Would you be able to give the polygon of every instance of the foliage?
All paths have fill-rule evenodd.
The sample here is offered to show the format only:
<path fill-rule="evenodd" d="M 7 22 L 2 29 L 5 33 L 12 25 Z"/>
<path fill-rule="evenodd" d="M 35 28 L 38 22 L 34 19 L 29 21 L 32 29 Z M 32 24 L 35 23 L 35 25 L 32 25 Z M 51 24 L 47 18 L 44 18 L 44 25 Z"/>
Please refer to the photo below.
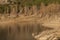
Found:
<path fill-rule="evenodd" d="M 0 5 L 0 13 L 4 13 L 4 11 L 5 7 L 2 5 Z"/>
<path fill-rule="evenodd" d="M 9 13 L 11 10 L 10 8 L 12 7 L 8 5 L 13 5 L 11 6 L 16 5 L 17 7 L 18 12 L 19 11 L 19 7 L 22 6 L 22 7 L 26 6 L 30 6 L 35 5 L 40 6 L 42 2 L 43 4 L 44 2 L 45 6 L 46 6 L 53 3 L 60 3 L 60 0 L 8 0 L 8 3 L 10 4 L 6 5 L 8 4 L 0 5 L 0 13 L 4 13 L 5 10 L 8 10 Z"/>
<path fill-rule="evenodd" d="M 51 4 L 49 3 L 56 3 L 56 2 L 60 3 L 60 0 L 8 0 L 9 3 L 10 1 L 10 5 L 12 3 L 21 5 L 25 6 L 25 5 L 29 6 L 34 5 L 40 5 L 42 1 L 45 5 Z"/>

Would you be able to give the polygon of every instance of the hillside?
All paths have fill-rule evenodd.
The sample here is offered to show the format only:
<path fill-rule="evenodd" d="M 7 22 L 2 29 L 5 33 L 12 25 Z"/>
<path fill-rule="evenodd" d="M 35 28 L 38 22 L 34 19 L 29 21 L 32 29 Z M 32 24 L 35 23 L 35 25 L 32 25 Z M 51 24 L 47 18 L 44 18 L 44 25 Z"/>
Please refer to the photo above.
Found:
<path fill-rule="evenodd" d="M 1 14 L 0 17 L 0 36 L 1 34 L 0 38 L 1 36 L 0 40 L 6 40 L 4 39 L 9 40 L 36 40 L 34 39 L 39 40 L 60 40 L 60 24 L 59 26 L 60 22 L 60 4 L 50 4 L 47 6 L 46 6 L 42 3 L 40 8 L 41 9 L 37 10 L 36 5 L 31 6 L 31 8 L 29 11 L 28 7 L 23 7 L 25 8 L 23 12 L 22 10 L 22 14 L 17 15 L 17 12 L 16 15 L 14 10 L 10 15 L 6 14 Z M 27 10 L 28 10 L 28 11 L 27 12 Z M 58 38 L 57 39 L 57 37 L 58 37 Z"/>

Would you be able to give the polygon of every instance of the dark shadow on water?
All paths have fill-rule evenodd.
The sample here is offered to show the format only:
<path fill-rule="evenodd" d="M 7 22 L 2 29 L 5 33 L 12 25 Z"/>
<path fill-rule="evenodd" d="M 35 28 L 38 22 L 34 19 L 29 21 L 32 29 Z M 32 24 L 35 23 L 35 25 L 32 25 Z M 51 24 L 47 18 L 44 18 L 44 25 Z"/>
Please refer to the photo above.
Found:
<path fill-rule="evenodd" d="M 34 32 L 38 33 L 36 35 L 44 30 L 49 30 L 53 28 L 47 28 L 39 24 L 30 24 L 20 25 L 16 24 L 16 25 L 13 26 L 15 27 L 11 26 L 7 26 L 9 27 L 2 29 L 4 28 L 0 28 L 0 40 L 35 40 L 33 36 L 32 37 L 32 33 L 36 33 Z"/>

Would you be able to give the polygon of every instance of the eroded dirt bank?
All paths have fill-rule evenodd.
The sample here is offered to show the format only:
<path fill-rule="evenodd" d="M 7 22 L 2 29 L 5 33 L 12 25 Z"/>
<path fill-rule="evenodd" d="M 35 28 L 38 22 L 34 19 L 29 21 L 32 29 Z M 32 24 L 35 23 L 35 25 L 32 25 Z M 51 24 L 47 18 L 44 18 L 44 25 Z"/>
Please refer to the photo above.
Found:
<path fill-rule="evenodd" d="M 51 39 L 54 40 L 56 40 L 53 38 L 55 38 L 58 40 L 57 38 L 58 37 L 59 37 L 60 33 L 60 29 L 59 31 L 60 25 L 59 26 L 60 22 L 60 17 L 58 16 L 53 16 L 49 18 L 50 17 L 46 16 L 42 18 L 38 15 L 39 16 L 36 15 L 34 16 L 26 16 L 25 18 L 25 16 L 12 19 L 10 19 L 0 20 L 0 33 L 1 37 L 0 35 L 0 40 L 51 40 Z M 56 37 L 54 36 L 57 35 L 57 37 Z M 58 30 L 57 31 L 57 29 L 58 29 Z M 40 38 L 40 36 L 41 36 L 41 37 Z M 44 39 L 44 38 L 45 38 L 46 39 Z M 50 38 L 50 39 L 49 39 L 49 38 Z"/>

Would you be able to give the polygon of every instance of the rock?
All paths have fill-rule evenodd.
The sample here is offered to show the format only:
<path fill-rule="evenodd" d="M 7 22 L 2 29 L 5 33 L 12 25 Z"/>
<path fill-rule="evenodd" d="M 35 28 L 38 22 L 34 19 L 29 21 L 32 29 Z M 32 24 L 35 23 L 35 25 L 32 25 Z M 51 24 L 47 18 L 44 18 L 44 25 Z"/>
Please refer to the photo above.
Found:
<path fill-rule="evenodd" d="M 50 30 L 52 31 L 47 30 L 49 31 L 44 31 L 41 33 L 37 35 L 34 35 L 34 33 L 31 35 L 37 40 L 60 40 L 60 36 L 58 35 L 60 35 L 60 31 L 58 30 Z"/>

